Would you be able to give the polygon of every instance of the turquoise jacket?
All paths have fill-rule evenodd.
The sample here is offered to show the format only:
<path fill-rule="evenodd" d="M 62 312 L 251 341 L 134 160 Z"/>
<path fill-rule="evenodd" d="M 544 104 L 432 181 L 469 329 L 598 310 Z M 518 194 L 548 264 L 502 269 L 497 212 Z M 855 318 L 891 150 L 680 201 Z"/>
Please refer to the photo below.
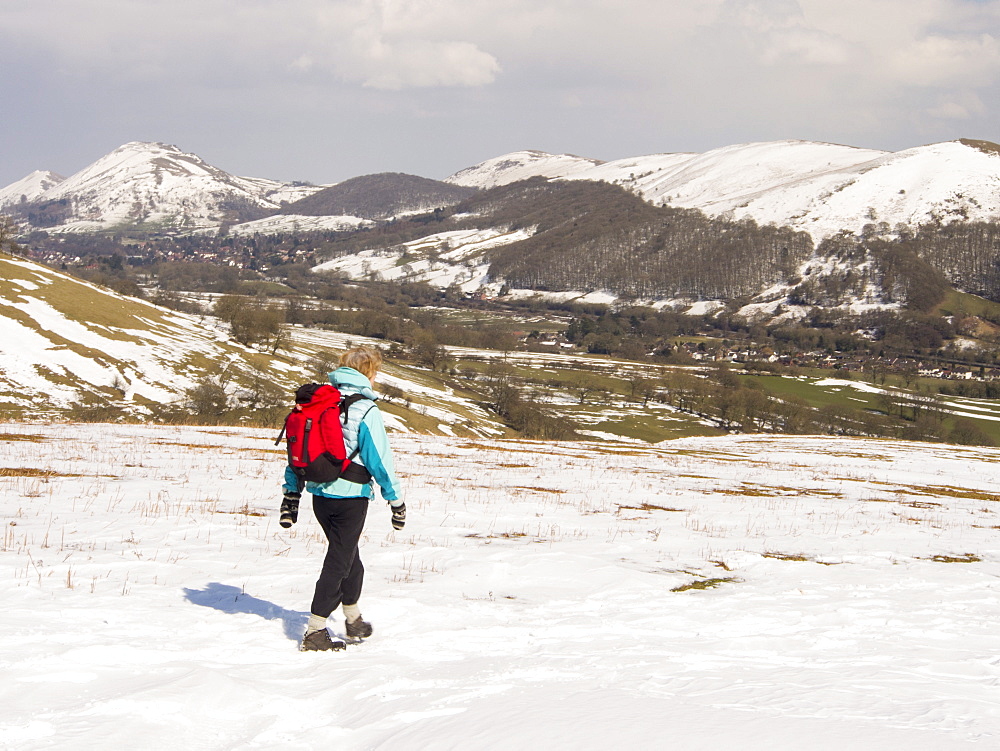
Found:
<path fill-rule="evenodd" d="M 329 380 L 345 397 L 355 394 L 360 394 L 373 401 L 360 400 L 351 405 L 348 411 L 348 420 L 343 429 L 347 453 L 349 457 L 357 447 L 360 451 L 353 461 L 363 465 L 371 474 L 374 482 L 380 486 L 382 497 L 393 506 L 401 505 L 400 488 L 395 471 L 393 458 L 381 412 L 374 401 L 378 398 L 368 378 L 353 368 L 341 367 L 329 374 Z M 315 495 L 332 498 L 374 497 L 373 483 L 361 484 L 342 479 L 326 483 L 305 482 L 305 489 Z M 302 492 L 301 481 L 289 465 L 285 471 L 283 488 L 284 492 Z"/>

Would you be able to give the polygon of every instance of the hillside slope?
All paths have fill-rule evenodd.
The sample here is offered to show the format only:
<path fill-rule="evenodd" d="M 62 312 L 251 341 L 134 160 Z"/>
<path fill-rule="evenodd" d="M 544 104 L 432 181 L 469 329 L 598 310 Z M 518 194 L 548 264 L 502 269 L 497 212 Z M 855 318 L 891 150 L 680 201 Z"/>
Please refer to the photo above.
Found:
<path fill-rule="evenodd" d="M 458 184 L 481 187 L 509 184 L 530 175 L 565 180 L 597 180 L 621 185 L 653 204 L 699 209 L 710 215 L 734 219 L 749 218 L 761 224 L 776 224 L 807 232 L 817 241 L 845 230 L 854 234 L 867 225 L 883 223 L 890 231 L 903 224 L 911 229 L 925 223 L 1000 219 L 1000 152 L 995 144 L 964 139 L 914 148 L 894 153 L 804 141 L 781 141 L 730 146 L 699 154 L 664 154 L 618 160 L 588 167 L 578 162 L 568 170 L 564 156 L 536 154 L 527 162 L 520 152 L 492 159 L 447 178 Z"/>
<path fill-rule="evenodd" d="M 151 406 L 176 402 L 204 376 L 218 374 L 229 367 L 237 384 L 253 369 L 263 368 L 272 376 L 287 382 L 288 374 L 284 374 L 264 356 L 232 343 L 227 333 L 199 317 L 174 312 L 137 299 L 124 297 L 40 265 L 0 254 L 0 383 L 3 393 L 0 409 L 11 415 L 57 415 L 75 403 L 120 403 L 126 411 L 137 415 L 148 414 Z"/>
<path fill-rule="evenodd" d="M 525 150 L 499 156 L 462 170 L 447 178 L 446 182 L 478 189 L 488 189 L 535 177 L 559 178 L 582 174 L 603 163 L 599 161 L 565 154 L 554 155 L 534 150 Z"/>
<path fill-rule="evenodd" d="M 37 170 L 23 178 L 0 189 L 0 208 L 37 200 L 48 190 L 65 180 L 63 176 L 50 171 Z"/>
<path fill-rule="evenodd" d="M 160 143 L 132 142 L 122 146 L 36 196 L 32 207 L 23 208 L 22 215 L 33 226 L 45 227 L 50 231 L 99 231 L 117 227 L 144 227 L 149 229 L 180 230 L 216 226 L 224 222 L 243 221 L 259 218 L 278 209 L 282 203 L 296 200 L 320 188 L 313 186 L 300 186 L 262 179 L 237 177 L 207 163 L 196 155 L 183 152 L 174 146 Z"/>
<path fill-rule="evenodd" d="M 651 205 L 617 186 L 598 181 L 548 181 L 538 178 L 485 190 L 456 206 L 454 215 L 442 223 L 429 225 L 423 238 L 387 248 L 377 247 L 336 258 L 317 266 L 316 271 L 335 270 L 354 278 L 375 278 L 427 282 L 445 288 L 455 283 L 468 293 L 483 287 L 496 294 L 502 286 L 551 292 L 579 292 L 606 291 L 614 295 L 656 299 L 680 297 L 724 297 L 754 295 L 783 280 L 812 255 L 813 245 L 807 235 L 787 230 L 712 220 L 697 212 Z"/>
<path fill-rule="evenodd" d="M 474 189 L 401 173 L 380 173 L 350 179 L 318 191 L 284 207 L 281 213 L 310 216 L 353 216 L 368 220 L 385 219 L 404 214 L 425 211 L 454 204 L 474 193 Z"/>
<path fill-rule="evenodd" d="M 379 344 L 332 332 L 289 327 L 285 347 L 277 354 L 250 349 L 236 342 L 216 318 L 180 313 L 116 293 L 22 259 L 0 254 L 0 415 L 10 418 L 54 418 L 68 415 L 147 419 L 184 417 L 190 405 L 189 391 L 207 382 L 221 385 L 238 416 L 279 422 L 292 402 L 291 396 L 299 383 L 323 380 L 341 350 L 362 343 Z M 496 418 L 476 403 L 470 394 L 446 385 L 422 370 L 389 364 L 379 382 L 399 388 L 404 404 L 386 404 L 387 421 L 394 429 L 453 435 L 502 435 L 505 431 Z"/>
<path fill-rule="evenodd" d="M 258 220 L 272 215 L 353 217 L 374 221 L 451 205 L 477 191 L 534 178 L 571 181 L 599 181 L 622 186 L 652 204 L 697 209 L 715 217 L 777 225 L 808 233 L 817 242 L 843 231 L 857 234 L 870 225 L 885 233 L 932 223 L 991 221 L 1000 219 L 1000 146 L 989 142 L 961 139 L 892 152 L 797 140 L 730 145 L 703 153 L 666 153 L 608 161 L 536 151 L 519 151 L 489 159 L 455 173 L 443 183 L 411 175 L 388 173 L 358 177 L 332 186 L 315 186 L 233 176 L 195 156 L 163 143 L 128 143 L 68 178 L 38 172 L 0 190 L 0 204 L 30 227 L 56 232 L 101 231 L 117 228 L 183 233 Z M 255 225 L 236 232 L 280 232 L 342 229 L 357 220 L 305 221 L 298 218 Z"/>

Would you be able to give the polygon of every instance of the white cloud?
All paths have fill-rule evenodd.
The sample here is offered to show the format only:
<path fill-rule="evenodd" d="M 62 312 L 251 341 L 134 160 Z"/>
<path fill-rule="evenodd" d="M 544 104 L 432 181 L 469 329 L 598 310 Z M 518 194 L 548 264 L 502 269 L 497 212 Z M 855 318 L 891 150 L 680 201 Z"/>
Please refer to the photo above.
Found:
<path fill-rule="evenodd" d="M 941 101 L 936 105 L 927 109 L 927 114 L 933 118 L 944 120 L 967 120 L 980 115 L 984 113 L 986 108 L 981 98 L 973 92 L 969 91 L 958 92 L 951 97 Z"/>
<path fill-rule="evenodd" d="M 479 87 L 493 83 L 500 72 L 535 67 L 553 76 L 553 81 L 590 77 L 641 87 L 659 82 L 667 65 L 672 74 L 694 66 L 741 69 L 751 66 L 809 65 L 860 78 L 863 88 L 874 86 L 973 87 L 991 85 L 1000 73 L 1000 2 L 962 0 L 670 0 L 293 0 L 5 0 L 0 9 L 0 33 L 9 38 L 29 41 L 76 71 L 124 72 L 162 78 L 215 70 L 238 76 L 310 73 L 375 88 L 395 90 L 414 87 Z M 726 79 L 711 82 L 724 90 Z"/>
<path fill-rule="evenodd" d="M 18 0 L 8 0 L 0 10 L 0 33 L 41 47 L 80 75 L 92 70 L 104 75 L 158 79 L 215 72 L 237 76 L 273 75 L 273 71 L 326 73 L 345 81 L 380 88 L 479 86 L 491 83 L 501 68 L 496 58 L 465 35 L 469 30 L 447 18 L 461 13 L 461 6 L 445 2 L 381 0 L 353 0 L 344 3 L 321 0 L 97 0 L 54 0 L 31 4 Z M 441 34 L 453 30 L 455 37 Z"/>
<path fill-rule="evenodd" d="M 500 69 L 497 59 L 467 42 L 438 42 L 416 39 L 396 42 L 379 41 L 360 51 L 344 69 L 344 78 L 360 80 L 364 85 L 379 89 L 396 90 L 409 87 L 455 86 L 478 86 L 491 83 Z"/>
<path fill-rule="evenodd" d="M 968 109 L 964 106 L 956 102 L 948 101 L 927 110 L 927 114 L 935 118 L 949 120 L 967 120 L 971 115 Z"/>
<path fill-rule="evenodd" d="M 38 102 L 68 101 L 62 109 L 37 104 L 37 119 L 64 120 L 66 132 L 83 129 L 117 107 L 159 139 L 179 142 L 187 122 L 205 123 L 197 133 L 225 132 L 230 116 L 245 130 L 260 122 L 253 144 L 303 142 L 301 135 L 280 131 L 286 120 L 304 130 L 312 122 L 323 136 L 336 127 L 339 141 L 369 139 L 372 153 L 388 162 L 390 152 L 450 153 L 462 148 L 480 159 L 527 146 L 602 158 L 634 155 L 641 150 L 699 150 L 749 140 L 811 138 L 893 149 L 950 137 L 959 121 L 968 135 L 999 141 L 1000 99 L 1000 0 L 0 0 L 0 63 L 32 82 L 29 98 Z M 25 93 L 12 75 L 0 78 L 0 95 L 24 103 Z M 442 176 L 467 164 L 451 162 L 426 174 Z M 301 161 L 303 174 L 314 168 L 305 143 Z M 128 124 L 127 138 L 148 137 Z"/>
<path fill-rule="evenodd" d="M 915 40 L 894 53 L 890 59 L 891 69 L 900 81 L 911 85 L 926 86 L 982 86 L 992 83 L 1000 72 L 1000 44 L 996 38 L 988 34 L 983 34 L 970 38 L 950 37 L 934 34 Z"/>

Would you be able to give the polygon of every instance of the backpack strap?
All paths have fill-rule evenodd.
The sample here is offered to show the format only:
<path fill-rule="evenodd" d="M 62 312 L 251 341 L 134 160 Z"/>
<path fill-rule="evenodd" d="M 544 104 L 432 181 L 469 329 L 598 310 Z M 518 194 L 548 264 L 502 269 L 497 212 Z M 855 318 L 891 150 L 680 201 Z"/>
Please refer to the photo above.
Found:
<path fill-rule="evenodd" d="M 351 405 L 361 400 L 367 399 L 369 398 L 359 393 L 354 393 L 341 400 L 340 406 L 342 421 L 344 426 L 346 426 L 348 421 L 348 412 Z"/>
<path fill-rule="evenodd" d="M 290 416 L 286 417 L 280 432 L 275 440 L 274 444 L 275 446 L 279 445 L 287 430 L 288 420 Z"/>
<path fill-rule="evenodd" d="M 341 475 L 343 479 L 360 484 L 366 484 L 372 480 L 372 474 L 363 466 L 353 461 L 360 451 L 360 445 L 357 445 L 354 450 L 347 458 L 348 463 Z M 358 401 L 367 399 L 372 402 L 369 410 L 375 406 L 373 400 L 359 393 L 355 393 L 346 397 L 341 401 L 340 406 L 343 425 L 346 426 L 348 421 L 348 414 L 350 407 Z M 361 420 L 367 414 L 367 409 Z"/>

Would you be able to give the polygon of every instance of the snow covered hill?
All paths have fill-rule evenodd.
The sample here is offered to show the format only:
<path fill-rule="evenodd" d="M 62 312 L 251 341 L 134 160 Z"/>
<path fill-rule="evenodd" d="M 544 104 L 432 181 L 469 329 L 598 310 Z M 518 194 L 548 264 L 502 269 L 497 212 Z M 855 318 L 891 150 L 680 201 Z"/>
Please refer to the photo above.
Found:
<path fill-rule="evenodd" d="M 462 170 L 447 178 L 445 182 L 481 189 L 486 189 L 534 177 L 562 178 L 584 173 L 603 163 L 599 161 L 565 154 L 556 155 L 534 150 L 526 150 L 499 156 Z"/>
<path fill-rule="evenodd" d="M 230 365 L 236 384 L 242 380 L 237 373 L 253 368 L 264 368 L 279 376 L 267 357 L 234 344 L 226 331 L 205 319 L 164 309 L 134 298 L 127 298 L 37 264 L 7 256 L 0 256 L 0 382 L 3 391 L 0 407 L 6 414 L 56 416 L 75 403 L 117 401 L 128 414 L 148 415 L 150 406 L 177 403 L 200 379 Z"/>
<path fill-rule="evenodd" d="M 0 254 L 0 416 L 49 420 L 75 414 L 81 409 L 108 410 L 106 414 L 147 420 L 188 406 L 187 392 L 209 379 L 223 386 L 232 403 L 239 406 L 259 398 L 263 383 L 278 390 L 275 420 L 280 419 L 297 384 L 322 379 L 340 351 L 359 344 L 385 344 L 330 331 L 288 327 L 286 348 L 276 354 L 245 347 L 232 339 L 227 327 L 214 318 L 180 313 L 104 289 L 23 259 Z M 415 422 L 429 434 L 496 436 L 505 433 L 497 419 L 468 397 L 426 377 L 420 370 L 389 363 L 380 381 L 398 388 L 410 406 L 385 405 L 387 423 L 395 430 L 410 429 Z"/>
<path fill-rule="evenodd" d="M 1000 219 L 1000 147 L 984 142 L 962 140 L 924 146 L 892 153 L 815 142 L 793 141 L 741 144 L 698 154 L 662 154 L 587 165 L 586 160 L 536 152 L 518 152 L 493 159 L 446 178 L 458 184 L 481 187 L 501 185 L 534 176 L 573 180 L 600 180 L 622 185 L 652 203 L 699 209 L 712 216 L 753 219 L 760 224 L 777 224 L 809 232 L 817 241 L 843 230 L 857 234 L 865 225 L 882 223 L 891 231 L 901 224 L 913 228 L 923 223 Z"/>
<path fill-rule="evenodd" d="M 333 271 L 353 279 L 372 279 L 392 281 L 425 282 L 442 289 L 456 284 L 463 292 L 473 293 L 483 287 L 497 291 L 501 285 L 489 279 L 489 261 L 485 254 L 489 249 L 519 241 L 530 237 L 532 233 L 526 230 L 509 231 L 498 229 L 460 230 L 440 232 L 391 248 L 380 248 L 343 256 L 319 264 L 312 269 L 317 272 Z"/>
<path fill-rule="evenodd" d="M 167 749 L 569 749 L 588 751 L 623 745 L 639 749 L 739 749 L 743 751 L 948 751 L 996 747 L 1000 740 L 1000 548 L 997 531 L 1000 450 L 885 441 L 788 436 L 687 439 L 657 446 L 478 440 L 396 434 L 392 439 L 409 512 L 405 529 L 394 533 L 384 502 L 372 503 L 361 547 L 367 578 L 360 605 L 375 634 L 366 643 L 335 654 L 297 652 L 325 545 L 307 502 L 296 526 L 283 531 L 276 519 L 283 459 L 268 430 L 163 426 L 0 424 L 0 590 L 5 607 L 0 638 L 0 745 L 20 751 L 123 748 Z M 343 633 L 339 612 L 329 625 Z"/>
<path fill-rule="evenodd" d="M 36 170 L 20 180 L 0 189 L 0 209 L 21 203 L 38 200 L 48 190 L 65 180 L 63 176 L 50 171 Z"/>
<path fill-rule="evenodd" d="M 792 140 L 732 145 L 701 154 L 671 153 L 635 157 L 606 162 L 574 155 L 521 151 L 496 157 L 455 173 L 445 181 L 457 186 L 486 189 L 533 177 L 567 180 L 600 180 L 624 186 L 652 203 L 696 208 L 710 215 L 790 226 L 810 233 L 816 241 L 844 230 L 855 233 L 870 224 L 893 230 L 900 224 L 912 228 L 924 223 L 1000 219 L 1000 147 L 987 142 L 962 139 L 892 153 L 832 144 Z M 40 171 L 0 190 L 0 207 L 15 208 L 24 196 L 27 202 L 66 201 L 62 215 L 44 225 L 50 231 L 94 231 L 120 225 L 138 225 L 180 232 L 260 219 L 286 204 L 311 196 L 325 187 L 233 176 L 167 144 L 134 142 L 121 147 L 67 179 Z M 254 226 L 244 231 L 285 232 L 285 224 Z M 323 214 L 314 209 L 302 213 Z"/>
<path fill-rule="evenodd" d="M 292 202 L 320 189 L 320 186 L 295 185 L 266 179 L 237 177 L 208 164 L 196 155 L 182 152 L 177 147 L 160 143 L 132 142 L 122 146 L 71 176 L 51 186 L 33 197 L 38 202 L 66 201 L 68 205 L 65 221 L 54 227 L 47 227 L 49 231 L 89 231 L 104 230 L 117 226 L 143 226 L 177 230 L 216 227 L 224 221 L 241 221 L 258 218 L 277 209 L 284 202 Z"/>
<path fill-rule="evenodd" d="M 296 214 L 275 214 L 264 218 L 236 224 L 229 227 L 228 233 L 235 236 L 260 234 L 262 235 L 307 232 L 324 232 L 335 231 L 339 232 L 355 230 L 374 223 L 355 216 L 315 216 Z M 216 234 L 218 228 L 210 227 L 200 231 L 196 234 Z"/>

